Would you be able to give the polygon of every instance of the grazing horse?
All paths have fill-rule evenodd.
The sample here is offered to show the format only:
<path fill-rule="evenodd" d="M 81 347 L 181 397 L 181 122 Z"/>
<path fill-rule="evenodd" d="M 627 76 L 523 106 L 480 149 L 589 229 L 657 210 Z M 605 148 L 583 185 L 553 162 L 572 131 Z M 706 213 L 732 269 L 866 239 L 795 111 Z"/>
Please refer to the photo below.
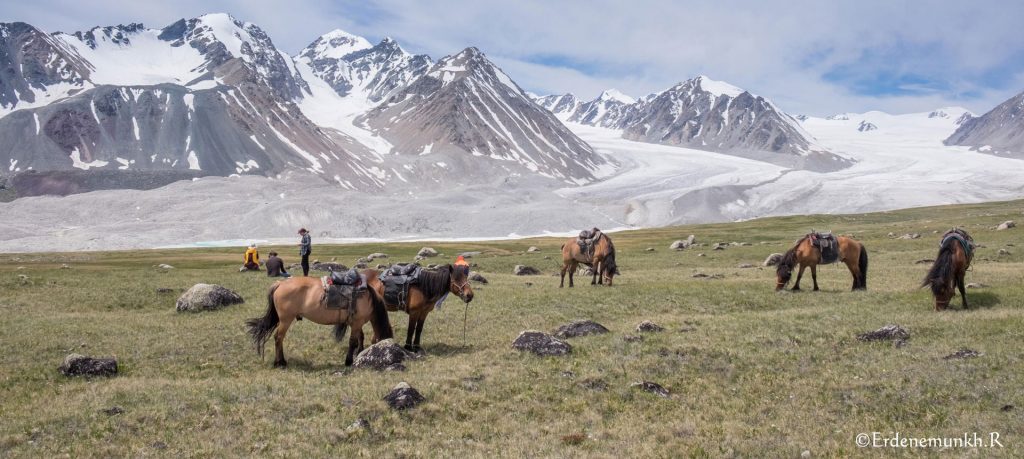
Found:
<path fill-rule="evenodd" d="M 425 269 L 421 270 L 415 282 L 409 285 L 407 304 L 404 309 L 398 304 L 387 304 L 387 299 L 383 300 L 388 311 L 404 310 L 409 316 L 409 322 L 405 349 L 416 352 L 420 350 L 421 337 L 425 320 L 429 313 L 442 303 L 449 293 L 456 295 L 468 305 L 473 299 L 474 293 L 469 283 L 469 266 L 460 256 L 454 265 L 444 265 L 433 270 Z M 367 282 L 370 289 L 374 290 L 379 297 L 384 298 L 384 284 L 379 278 L 375 277 Z"/>
<path fill-rule="evenodd" d="M 810 267 L 811 271 L 814 291 L 820 290 L 817 283 L 816 269 L 817 265 L 833 263 L 838 260 L 846 264 L 853 278 L 852 290 L 866 290 L 867 286 L 866 282 L 868 263 L 867 251 L 860 242 L 846 236 L 836 236 L 833 244 L 837 245 L 838 252 L 834 259 L 823 259 L 821 251 L 813 240 L 821 236 L 811 233 L 797 241 L 796 245 L 784 254 L 777 267 L 777 280 L 776 291 L 782 290 L 790 281 L 794 267 L 799 263 L 799 272 L 792 291 L 800 291 L 800 281 L 806 267 Z"/>
<path fill-rule="evenodd" d="M 596 230 L 597 234 L 592 243 L 592 248 L 589 254 L 581 248 L 577 238 L 571 238 L 561 246 L 563 262 L 561 270 L 561 277 L 560 288 L 564 287 L 565 276 L 568 270 L 569 276 L 569 288 L 574 287 L 574 274 L 580 264 L 590 267 L 592 272 L 592 284 L 612 286 L 614 275 L 619 274 L 615 260 L 615 247 L 611 240 L 605 233 Z"/>
<path fill-rule="evenodd" d="M 351 366 L 355 354 L 362 351 L 364 347 L 363 327 L 366 322 L 370 322 L 374 331 L 373 342 L 393 337 L 393 332 L 385 306 L 381 298 L 370 288 L 358 292 L 355 299 L 354 314 L 347 309 L 328 309 L 324 302 L 325 292 L 321 279 L 314 277 L 294 277 L 276 283 L 270 287 L 268 294 L 268 306 L 265 316 L 249 319 L 246 323 L 258 353 L 262 358 L 265 344 L 272 332 L 274 332 L 276 355 L 274 367 L 287 367 L 283 349 L 283 342 L 289 328 L 296 319 L 304 318 L 321 325 L 334 325 L 334 338 L 338 341 L 342 340 L 348 327 L 352 328 L 345 362 L 345 366 Z M 378 273 L 374 270 L 364 270 L 364 274 L 368 283 L 372 280 L 376 280 Z"/>
<path fill-rule="evenodd" d="M 964 278 L 972 260 L 975 246 L 973 239 L 965 230 L 954 228 L 944 234 L 941 240 L 939 252 L 934 263 L 922 282 L 921 287 L 930 286 L 934 297 L 934 307 L 936 311 L 946 310 L 957 288 L 961 295 L 963 309 L 968 309 L 968 302 L 965 290 Z"/>

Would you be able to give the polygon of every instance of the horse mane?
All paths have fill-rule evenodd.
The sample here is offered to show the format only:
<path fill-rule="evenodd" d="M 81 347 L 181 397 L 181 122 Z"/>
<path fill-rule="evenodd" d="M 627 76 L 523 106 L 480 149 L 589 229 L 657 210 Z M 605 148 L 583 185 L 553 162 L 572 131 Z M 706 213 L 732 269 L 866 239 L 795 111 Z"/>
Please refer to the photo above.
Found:
<path fill-rule="evenodd" d="M 942 293 L 945 286 L 948 286 L 955 273 L 955 269 L 953 257 L 954 249 L 959 242 L 953 238 L 948 238 L 940 248 L 939 254 L 921 284 L 921 288 L 929 284 L 933 294 L 938 295 Z"/>
<path fill-rule="evenodd" d="M 424 295 L 429 301 L 438 298 L 446 293 L 450 290 L 451 274 L 450 269 L 451 265 L 441 265 L 436 270 L 422 269 L 415 285 Z"/>
<path fill-rule="evenodd" d="M 783 275 L 789 273 L 797 263 L 797 256 L 796 252 L 798 247 L 808 238 L 808 236 L 804 236 L 796 242 L 794 246 L 786 252 L 777 264 L 777 275 Z"/>

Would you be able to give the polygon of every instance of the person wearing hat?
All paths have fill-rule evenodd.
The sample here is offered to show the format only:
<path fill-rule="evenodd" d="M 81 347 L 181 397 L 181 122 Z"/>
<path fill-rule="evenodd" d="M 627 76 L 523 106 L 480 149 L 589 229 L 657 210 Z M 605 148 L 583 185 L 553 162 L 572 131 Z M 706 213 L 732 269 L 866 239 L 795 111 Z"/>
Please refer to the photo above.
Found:
<path fill-rule="evenodd" d="M 260 270 L 260 264 L 259 255 L 256 243 L 251 243 L 246 251 L 244 255 L 244 260 L 242 268 L 240 271 L 251 270 Z"/>
<path fill-rule="evenodd" d="M 299 228 L 298 234 L 302 237 L 299 245 L 300 249 L 301 265 L 304 276 L 308 276 L 309 268 L 309 257 L 311 253 L 311 238 L 308 231 L 304 228 Z"/>

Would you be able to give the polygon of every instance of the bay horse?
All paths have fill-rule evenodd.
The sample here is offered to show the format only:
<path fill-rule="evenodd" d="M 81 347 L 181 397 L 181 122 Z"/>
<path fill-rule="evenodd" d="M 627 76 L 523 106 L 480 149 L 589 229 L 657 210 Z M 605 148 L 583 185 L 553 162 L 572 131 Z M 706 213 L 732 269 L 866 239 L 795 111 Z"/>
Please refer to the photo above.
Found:
<path fill-rule="evenodd" d="M 782 290 L 790 281 L 794 267 L 799 263 L 799 272 L 792 291 L 800 291 L 800 281 L 805 269 L 810 266 L 814 292 L 819 290 L 817 281 L 816 268 L 818 264 L 827 264 L 837 261 L 841 261 L 846 264 L 853 278 L 852 290 L 866 290 L 867 284 L 868 253 L 861 243 L 849 237 L 839 236 L 835 237 L 838 248 L 838 256 L 836 260 L 822 260 L 821 250 L 813 244 L 811 233 L 797 241 L 796 245 L 785 253 L 777 266 L 777 280 L 776 291 Z"/>
<path fill-rule="evenodd" d="M 258 354 L 263 357 L 265 344 L 270 335 L 274 334 L 276 353 L 274 366 L 282 368 L 287 366 L 283 350 L 283 342 L 289 328 L 295 320 L 304 318 L 321 325 L 334 325 L 334 339 L 339 342 L 344 338 L 347 328 L 351 326 L 349 345 L 345 361 L 345 366 L 352 366 L 354 356 L 364 349 L 363 325 L 370 321 L 374 332 L 372 343 L 392 337 L 393 332 L 383 300 L 369 287 L 356 295 L 354 313 L 350 314 L 348 309 L 328 309 L 323 302 L 325 292 L 321 279 L 316 277 L 294 277 L 274 283 L 268 291 L 268 307 L 264 316 L 247 320 L 246 324 Z M 377 279 L 378 271 L 366 269 L 363 273 L 368 282 Z"/>
<path fill-rule="evenodd" d="M 940 241 L 940 249 L 935 261 L 922 282 L 921 287 L 930 286 L 934 297 L 934 305 L 935 311 L 946 310 L 957 288 L 961 296 L 963 309 L 968 309 L 968 302 L 965 290 L 964 278 L 972 260 L 975 245 L 973 240 L 967 232 L 958 228 L 954 228 L 944 234 Z"/>
<path fill-rule="evenodd" d="M 569 276 L 569 288 L 574 287 L 574 274 L 580 264 L 590 267 L 592 272 L 592 280 L 591 285 L 603 285 L 612 286 L 613 276 L 619 273 L 615 260 L 615 247 L 611 240 L 606 234 L 595 229 L 597 236 L 593 242 L 592 253 L 585 253 L 577 242 L 578 238 L 571 238 L 561 246 L 563 265 L 561 269 L 561 275 L 560 288 L 564 287 L 565 276 L 568 270 Z"/>
<path fill-rule="evenodd" d="M 417 352 L 421 350 L 421 337 L 425 320 L 429 314 L 446 299 L 448 294 L 454 294 L 468 305 L 474 299 L 474 293 L 469 283 L 469 264 L 460 256 L 456 261 L 454 265 L 450 264 L 433 269 L 421 269 L 417 281 L 409 285 L 407 305 L 404 309 L 409 318 L 406 342 L 404 348 L 410 351 Z M 384 302 L 388 311 L 395 311 L 404 310 L 400 304 L 387 304 L 384 295 L 384 284 L 376 275 L 372 280 L 368 279 L 368 285 Z"/>

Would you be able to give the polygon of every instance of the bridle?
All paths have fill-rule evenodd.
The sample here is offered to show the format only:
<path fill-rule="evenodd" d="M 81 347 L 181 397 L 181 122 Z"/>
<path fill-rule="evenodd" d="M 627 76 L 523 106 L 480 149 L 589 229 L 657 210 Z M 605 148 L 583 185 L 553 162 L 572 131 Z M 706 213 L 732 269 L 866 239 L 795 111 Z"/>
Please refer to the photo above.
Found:
<path fill-rule="evenodd" d="M 457 296 L 465 302 L 464 293 L 463 293 L 468 286 L 470 282 L 468 276 L 468 267 L 466 267 L 467 271 L 467 274 L 465 282 L 459 283 L 455 281 L 454 274 L 450 278 L 450 289 L 455 290 Z"/>

